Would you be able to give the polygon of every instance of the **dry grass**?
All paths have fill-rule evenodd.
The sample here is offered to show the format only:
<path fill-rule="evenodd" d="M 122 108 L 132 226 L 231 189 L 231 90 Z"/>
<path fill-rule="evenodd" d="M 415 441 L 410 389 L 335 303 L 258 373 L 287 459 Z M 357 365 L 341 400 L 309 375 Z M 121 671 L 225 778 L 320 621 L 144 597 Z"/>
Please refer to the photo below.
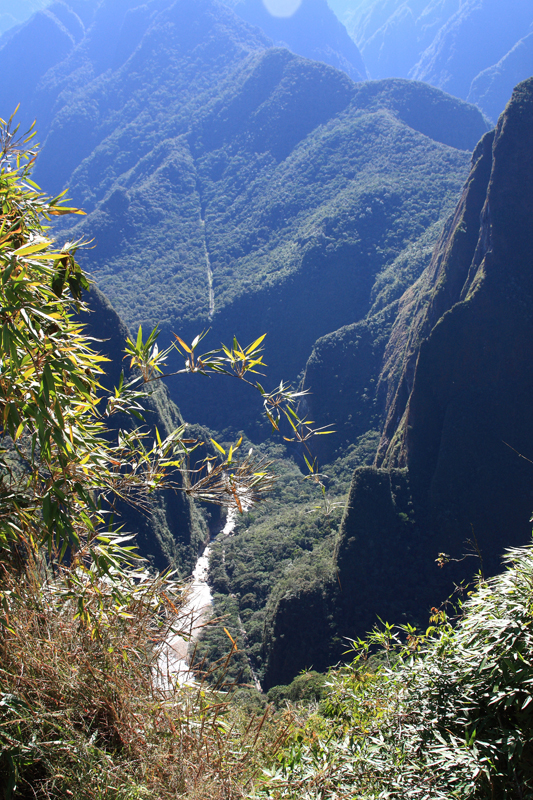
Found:
<path fill-rule="evenodd" d="M 2 582 L 3 609 L 0 634 L 0 744 L 0 779 L 6 800 L 65 798 L 112 800 L 187 798 L 191 800 L 237 800 L 245 795 L 265 759 L 269 759 L 283 741 L 288 726 L 274 722 L 269 710 L 251 717 L 231 701 L 229 693 L 212 691 L 205 680 L 189 688 L 163 682 L 157 674 L 157 647 L 163 628 L 158 630 L 149 593 L 119 613 L 104 605 L 98 629 L 90 631 L 76 620 L 73 608 L 36 577 L 36 570 L 29 570 L 21 577 L 6 573 Z"/>

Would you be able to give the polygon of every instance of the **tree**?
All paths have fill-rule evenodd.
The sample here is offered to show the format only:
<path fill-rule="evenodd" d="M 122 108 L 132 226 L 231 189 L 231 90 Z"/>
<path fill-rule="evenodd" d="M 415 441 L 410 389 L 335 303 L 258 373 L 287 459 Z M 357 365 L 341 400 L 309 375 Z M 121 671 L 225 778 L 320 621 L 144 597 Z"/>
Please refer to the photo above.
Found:
<path fill-rule="evenodd" d="M 120 412 L 143 422 L 143 398 L 154 380 L 159 380 L 168 351 L 158 352 L 156 330 L 143 342 L 142 330 L 125 347 L 134 376 L 107 394 L 100 382 L 107 359 L 97 353 L 77 318 L 86 307 L 81 293 L 90 286 L 74 255 L 85 242 L 68 242 L 58 249 L 49 234 L 51 217 L 85 212 L 64 205 L 64 194 L 49 199 L 30 178 L 37 150 L 30 148 L 34 131 L 18 138 L 11 119 L 7 122 L 0 120 L 0 194 L 2 206 L 0 236 L 0 437 L 0 559 L 11 564 L 45 556 L 48 567 L 60 573 L 67 561 L 67 582 L 83 616 L 86 596 L 104 576 L 110 578 L 119 596 L 139 574 L 133 543 L 112 523 L 116 500 L 146 506 L 149 494 L 172 485 L 197 498 L 234 507 L 240 511 L 262 498 L 273 483 L 267 464 L 250 453 L 240 461 L 235 454 L 242 440 L 227 450 L 213 440 L 219 459 L 207 457 L 192 474 L 188 468 L 190 454 L 197 446 L 180 427 L 163 440 L 156 430 L 156 441 L 149 446 L 146 429 L 137 426 L 111 439 L 108 428 L 109 418 Z M 234 338 L 233 345 L 197 356 L 201 334 L 189 346 L 177 335 L 175 345 L 186 360 L 181 372 L 222 373 L 246 382 L 261 393 L 268 418 L 276 430 L 283 414 L 297 439 L 305 444 L 312 429 L 297 416 L 296 405 L 301 394 L 282 384 L 273 392 L 267 393 L 258 381 L 250 380 L 263 366 L 261 351 L 264 336 L 243 349 Z"/>

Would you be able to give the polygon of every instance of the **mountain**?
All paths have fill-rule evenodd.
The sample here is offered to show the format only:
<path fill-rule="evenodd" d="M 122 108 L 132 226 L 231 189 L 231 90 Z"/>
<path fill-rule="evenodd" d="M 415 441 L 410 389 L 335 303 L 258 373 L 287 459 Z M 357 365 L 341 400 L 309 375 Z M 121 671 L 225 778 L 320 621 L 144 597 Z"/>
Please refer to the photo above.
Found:
<path fill-rule="evenodd" d="M 303 0 L 298 6 L 296 12 L 289 17 L 277 17 L 270 13 L 261 0 L 222 0 L 242 18 L 261 29 L 276 45 L 285 47 L 302 56 L 327 63 L 346 72 L 354 80 L 367 79 L 366 70 L 357 47 L 345 28 L 328 6 L 326 0 Z M 18 0 L 0 0 L 0 34 L 18 24 L 25 23 L 34 12 L 47 10 L 65 24 L 63 17 L 69 12 L 61 12 L 61 6 L 75 12 L 88 28 L 94 20 L 101 1 L 85 0 Z M 130 14 L 129 24 L 136 28 L 148 9 L 139 0 L 126 6 L 126 14 Z M 61 49 L 56 55 L 53 63 L 58 63 L 62 58 Z M 124 12 L 117 3 L 118 19 Z M 49 29 L 48 36 L 58 35 Z M 65 27 L 69 32 L 71 26 L 67 23 Z"/>
<path fill-rule="evenodd" d="M 0 40 L 0 63 L 3 73 L 10 76 L 10 80 L 5 82 L 2 88 L 2 114 L 9 116 L 20 102 L 24 105 L 18 120 L 27 127 L 35 117 L 30 118 L 32 101 L 40 78 L 50 69 L 65 58 L 82 38 L 84 30 L 81 20 L 68 6 L 59 0 L 43 10 L 38 12 L 22 25 L 7 32 Z"/>
<path fill-rule="evenodd" d="M 363 56 L 371 77 L 375 78 L 396 77 L 410 77 L 410 73 L 423 53 L 431 44 L 443 25 L 457 12 L 461 5 L 460 0 L 443 0 L 429 3 L 425 0 L 365 0 L 347 5 L 344 14 L 341 19 L 345 20 L 349 32 L 362 50 Z"/>
<path fill-rule="evenodd" d="M 35 12 L 42 9 L 48 4 L 49 0 L 0 0 L 0 35 L 15 25 L 22 23 Z"/>
<path fill-rule="evenodd" d="M 533 382 L 531 256 L 533 244 L 530 218 L 533 208 L 533 82 L 533 78 L 518 86 L 495 131 L 485 134 L 474 152 L 471 171 L 459 203 L 442 234 L 424 274 L 403 295 L 386 343 L 380 345 L 378 374 L 367 367 L 363 381 L 359 377 L 359 369 L 374 358 L 377 320 L 369 320 L 364 330 L 355 326 L 317 343 L 310 368 L 318 385 L 327 384 L 332 395 L 337 392 L 334 374 L 351 373 L 340 380 L 354 387 L 344 413 L 361 414 L 358 394 L 362 388 L 386 409 L 375 463 L 355 471 L 329 577 L 316 575 L 303 590 L 280 586 L 271 598 L 265 629 L 266 686 L 282 682 L 310 664 L 319 669 L 335 654 L 335 637 L 363 635 L 378 619 L 426 623 L 430 607 L 440 603 L 479 568 L 487 575 L 499 572 L 504 548 L 529 541 L 533 491 L 531 459 L 533 432 L 529 402 Z M 444 554 L 442 570 L 435 564 L 439 553 Z"/>
<path fill-rule="evenodd" d="M 68 234 L 95 238 L 96 248 L 84 260 L 130 329 L 160 324 L 167 343 L 172 330 L 190 339 L 210 325 L 213 342 L 228 340 L 237 332 L 243 342 L 269 331 L 268 360 L 276 366 L 271 378 L 297 378 L 317 337 L 366 315 L 377 274 L 381 282 L 395 258 L 420 235 L 422 229 L 445 219 L 464 176 L 468 157 L 462 150 L 472 148 L 487 125 L 475 110 L 416 83 L 355 84 L 341 72 L 272 48 L 262 33 L 216 2 L 155 1 L 147 5 L 76 2 L 68 7 L 85 31 L 79 43 L 69 42 L 67 55 L 40 77 L 12 86 L 13 102 L 23 93 L 46 139 L 36 170 L 36 179 L 54 193 L 68 185 L 73 201 L 90 212 L 87 221 Z M 203 420 L 218 428 L 237 423 L 238 392 L 230 386 L 221 398 L 182 382 L 168 385 L 187 420 Z M 52 16 L 37 15 L 13 37 L 3 63 L 7 71 L 29 35 L 37 52 Z M 341 280 L 347 289 L 340 298 L 336 288 Z M 293 308 L 292 315 L 279 314 L 283 308 Z"/>
<path fill-rule="evenodd" d="M 526 38 L 531 32 L 533 13 L 530 4 L 522 0 L 513 0 L 505 5 L 497 0 L 431 0 L 362 0 L 358 2 L 331 0 L 331 5 L 360 49 L 371 78 L 404 77 L 424 81 L 475 104 L 495 121 L 510 97 L 514 85 L 533 74 L 533 61 Z"/>
<path fill-rule="evenodd" d="M 84 260 L 130 329 L 160 324 L 167 343 L 172 330 L 190 338 L 211 325 L 214 343 L 239 335 L 243 342 L 269 331 L 268 360 L 275 365 L 271 378 L 297 378 L 317 337 L 366 316 L 376 292 L 392 301 L 403 289 L 391 272 L 393 262 L 417 240 L 424 227 L 438 226 L 450 211 L 466 171 L 467 154 L 487 126 L 475 110 L 416 83 L 356 84 L 334 69 L 270 48 L 266 37 L 217 2 L 153 1 L 149 4 L 76 1 L 67 8 L 83 28 L 81 41 L 69 43 L 68 55 L 31 83 L 12 84 L 13 103 L 24 91 L 46 140 L 36 171 L 37 180 L 54 193 L 68 185 L 73 201 L 90 212 L 87 220 L 70 235 L 95 238 L 96 248 Z M 239 424 L 235 410 L 240 403 L 237 391 L 229 387 L 224 397 L 184 383 L 169 385 L 186 419 L 207 421 L 216 428 Z M 56 3 L 17 32 L 0 61 L 7 71 L 29 35 L 37 52 L 42 45 L 45 28 L 61 3 Z M 346 288 L 340 297 L 337 286 L 342 282 Z"/>
<path fill-rule="evenodd" d="M 211 342 L 228 341 L 236 332 L 243 343 L 268 331 L 269 380 L 297 378 L 317 337 L 367 315 L 376 279 L 388 284 L 385 274 L 399 254 L 414 242 L 426 226 L 438 225 L 451 210 L 467 168 L 467 152 L 487 127 L 478 111 L 424 86 L 400 81 L 374 85 L 354 84 L 342 73 L 276 49 L 251 53 L 242 50 L 226 74 L 206 58 L 191 70 L 189 49 L 175 50 L 177 79 L 162 70 L 168 61 L 162 21 L 149 29 L 131 60 L 104 79 L 94 80 L 52 122 L 37 172 L 40 182 L 59 191 L 70 170 L 69 193 L 90 214 L 70 235 L 94 237 L 98 246 L 88 254 L 87 265 L 130 328 L 160 324 L 164 343 L 173 331 L 188 339 L 210 326 Z M 242 398 L 236 387 L 213 394 L 193 381 L 168 384 L 186 419 L 202 421 L 218 429 L 241 423 Z M 172 13 L 176 29 L 184 30 L 189 7 L 177 2 L 161 19 Z M 227 26 L 204 40 L 213 49 L 230 47 Z M 203 92 L 193 91 L 217 70 L 218 81 Z M 205 5 L 212 18 L 231 13 L 214 3 Z M 111 97 L 115 98 L 115 108 L 105 107 Z"/>
<path fill-rule="evenodd" d="M 342 70 L 355 81 L 367 79 L 366 69 L 358 49 L 344 27 L 329 7 L 326 0 L 303 0 L 292 15 L 285 17 L 272 15 L 262 0 L 228 0 L 228 5 L 232 6 L 236 13 L 248 22 L 261 28 L 273 41 L 276 46 L 286 47 L 296 54 L 325 63 Z"/>

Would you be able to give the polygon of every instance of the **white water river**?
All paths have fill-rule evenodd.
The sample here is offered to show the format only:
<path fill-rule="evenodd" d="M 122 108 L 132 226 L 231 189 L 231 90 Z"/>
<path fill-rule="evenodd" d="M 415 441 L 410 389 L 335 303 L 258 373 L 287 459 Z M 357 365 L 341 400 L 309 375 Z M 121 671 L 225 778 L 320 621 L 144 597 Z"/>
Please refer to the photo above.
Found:
<path fill-rule="evenodd" d="M 203 626 L 210 618 L 213 600 L 210 588 L 207 582 L 211 544 L 208 544 L 198 559 L 192 575 L 192 579 L 180 617 L 186 621 L 181 626 L 187 636 L 173 635 L 163 644 L 158 662 L 159 683 L 165 688 L 169 688 L 177 682 L 181 685 L 194 683 L 194 677 L 190 670 L 188 656 Z M 218 536 L 228 536 L 233 533 L 235 526 L 237 511 L 229 508 L 225 525 Z"/>

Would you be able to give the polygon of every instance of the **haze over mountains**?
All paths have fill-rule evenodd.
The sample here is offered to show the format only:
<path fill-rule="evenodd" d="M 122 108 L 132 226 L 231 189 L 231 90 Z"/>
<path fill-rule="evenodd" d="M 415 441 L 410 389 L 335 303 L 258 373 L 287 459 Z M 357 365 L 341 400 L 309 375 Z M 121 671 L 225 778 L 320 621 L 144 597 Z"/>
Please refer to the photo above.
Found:
<path fill-rule="evenodd" d="M 407 77 L 424 81 L 475 104 L 494 122 L 503 110 L 514 85 L 533 74 L 532 26 L 533 22 L 533 9 L 529 0 L 514 0 L 504 3 L 498 0 L 343 0 L 330 0 L 330 5 L 344 23 L 360 50 L 370 78 Z"/>
<path fill-rule="evenodd" d="M 421 80 L 477 105 L 493 123 L 504 108 L 515 84 L 533 74 L 533 14 L 529 0 L 512 0 L 508 4 L 495 0 L 353 0 L 304 0 L 295 4 L 293 13 L 273 15 L 262 0 L 223 0 L 242 19 L 260 28 L 273 44 L 286 47 L 296 54 L 327 63 L 342 70 L 355 80 L 401 77 Z M 55 64 L 65 55 L 66 36 L 78 40 L 60 0 L 3 0 L 0 11 L 0 31 L 27 18 L 35 9 L 46 8 L 64 26 L 60 35 L 50 29 L 47 36 L 57 39 L 56 52 L 50 47 L 50 57 Z M 85 3 L 69 4 L 85 26 L 89 26 L 98 3 Z M 132 5 L 129 24 L 136 26 L 145 12 L 140 3 Z"/>
<path fill-rule="evenodd" d="M 313 445 L 332 498 L 344 506 L 355 467 L 348 506 L 339 530 L 340 512 L 325 506 L 311 518 L 312 488 L 298 483 L 302 452 L 268 441 L 268 429 L 255 422 L 258 409 L 238 384 L 193 380 L 168 381 L 169 393 L 187 421 L 208 425 L 219 440 L 243 429 L 256 446 L 275 456 L 283 479 L 269 509 L 247 513 L 232 540 L 215 545 L 210 572 L 218 611 L 230 614 L 229 631 L 247 636 L 241 669 L 252 665 L 267 686 L 288 680 L 302 667 L 325 666 L 339 655 L 340 636 L 363 633 L 378 613 L 425 622 L 427 607 L 443 599 L 460 573 L 438 570 L 433 560 L 440 551 L 460 557 L 473 524 L 488 572 L 497 571 L 503 547 L 526 540 L 533 500 L 527 463 L 501 441 L 526 455 L 531 432 L 527 417 L 530 382 L 530 257 L 531 83 L 522 84 L 494 136 L 480 109 L 426 83 L 395 76 L 364 82 L 366 65 L 324 1 L 304 0 L 292 19 L 266 18 L 261 3 L 206 0 L 58 0 L 0 40 L 0 67 L 11 79 L 2 87 L 3 118 L 21 101 L 21 121 L 36 119 L 43 147 L 34 177 L 51 194 L 68 187 L 70 198 L 89 213 L 77 226 L 58 229 L 61 237 L 95 239 L 82 259 L 121 317 L 99 300 L 93 326 L 106 325 L 117 364 L 124 330 L 160 326 L 163 346 L 175 332 L 187 340 L 209 328 L 206 348 L 237 336 L 243 345 L 267 332 L 268 388 L 282 378 L 312 389 L 306 403 L 311 418 L 336 430 Z M 380 41 L 378 64 L 384 63 L 391 15 L 416 21 L 417 60 L 434 82 L 453 82 L 462 72 L 460 43 L 476 13 L 491 22 L 489 3 L 473 3 L 359 4 L 362 58 Z M 143 551 L 187 569 L 208 530 L 188 502 L 176 505 L 163 498 L 141 531 Z M 511 48 L 530 18 L 524 6 L 487 53 L 489 60 Z M 155 399 L 161 426 L 177 423 L 180 414 L 165 395 Z M 497 85 L 496 73 L 481 81 L 481 59 L 460 87 Z M 322 626 L 322 650 L 312 650 L 314 624 Z"/>

